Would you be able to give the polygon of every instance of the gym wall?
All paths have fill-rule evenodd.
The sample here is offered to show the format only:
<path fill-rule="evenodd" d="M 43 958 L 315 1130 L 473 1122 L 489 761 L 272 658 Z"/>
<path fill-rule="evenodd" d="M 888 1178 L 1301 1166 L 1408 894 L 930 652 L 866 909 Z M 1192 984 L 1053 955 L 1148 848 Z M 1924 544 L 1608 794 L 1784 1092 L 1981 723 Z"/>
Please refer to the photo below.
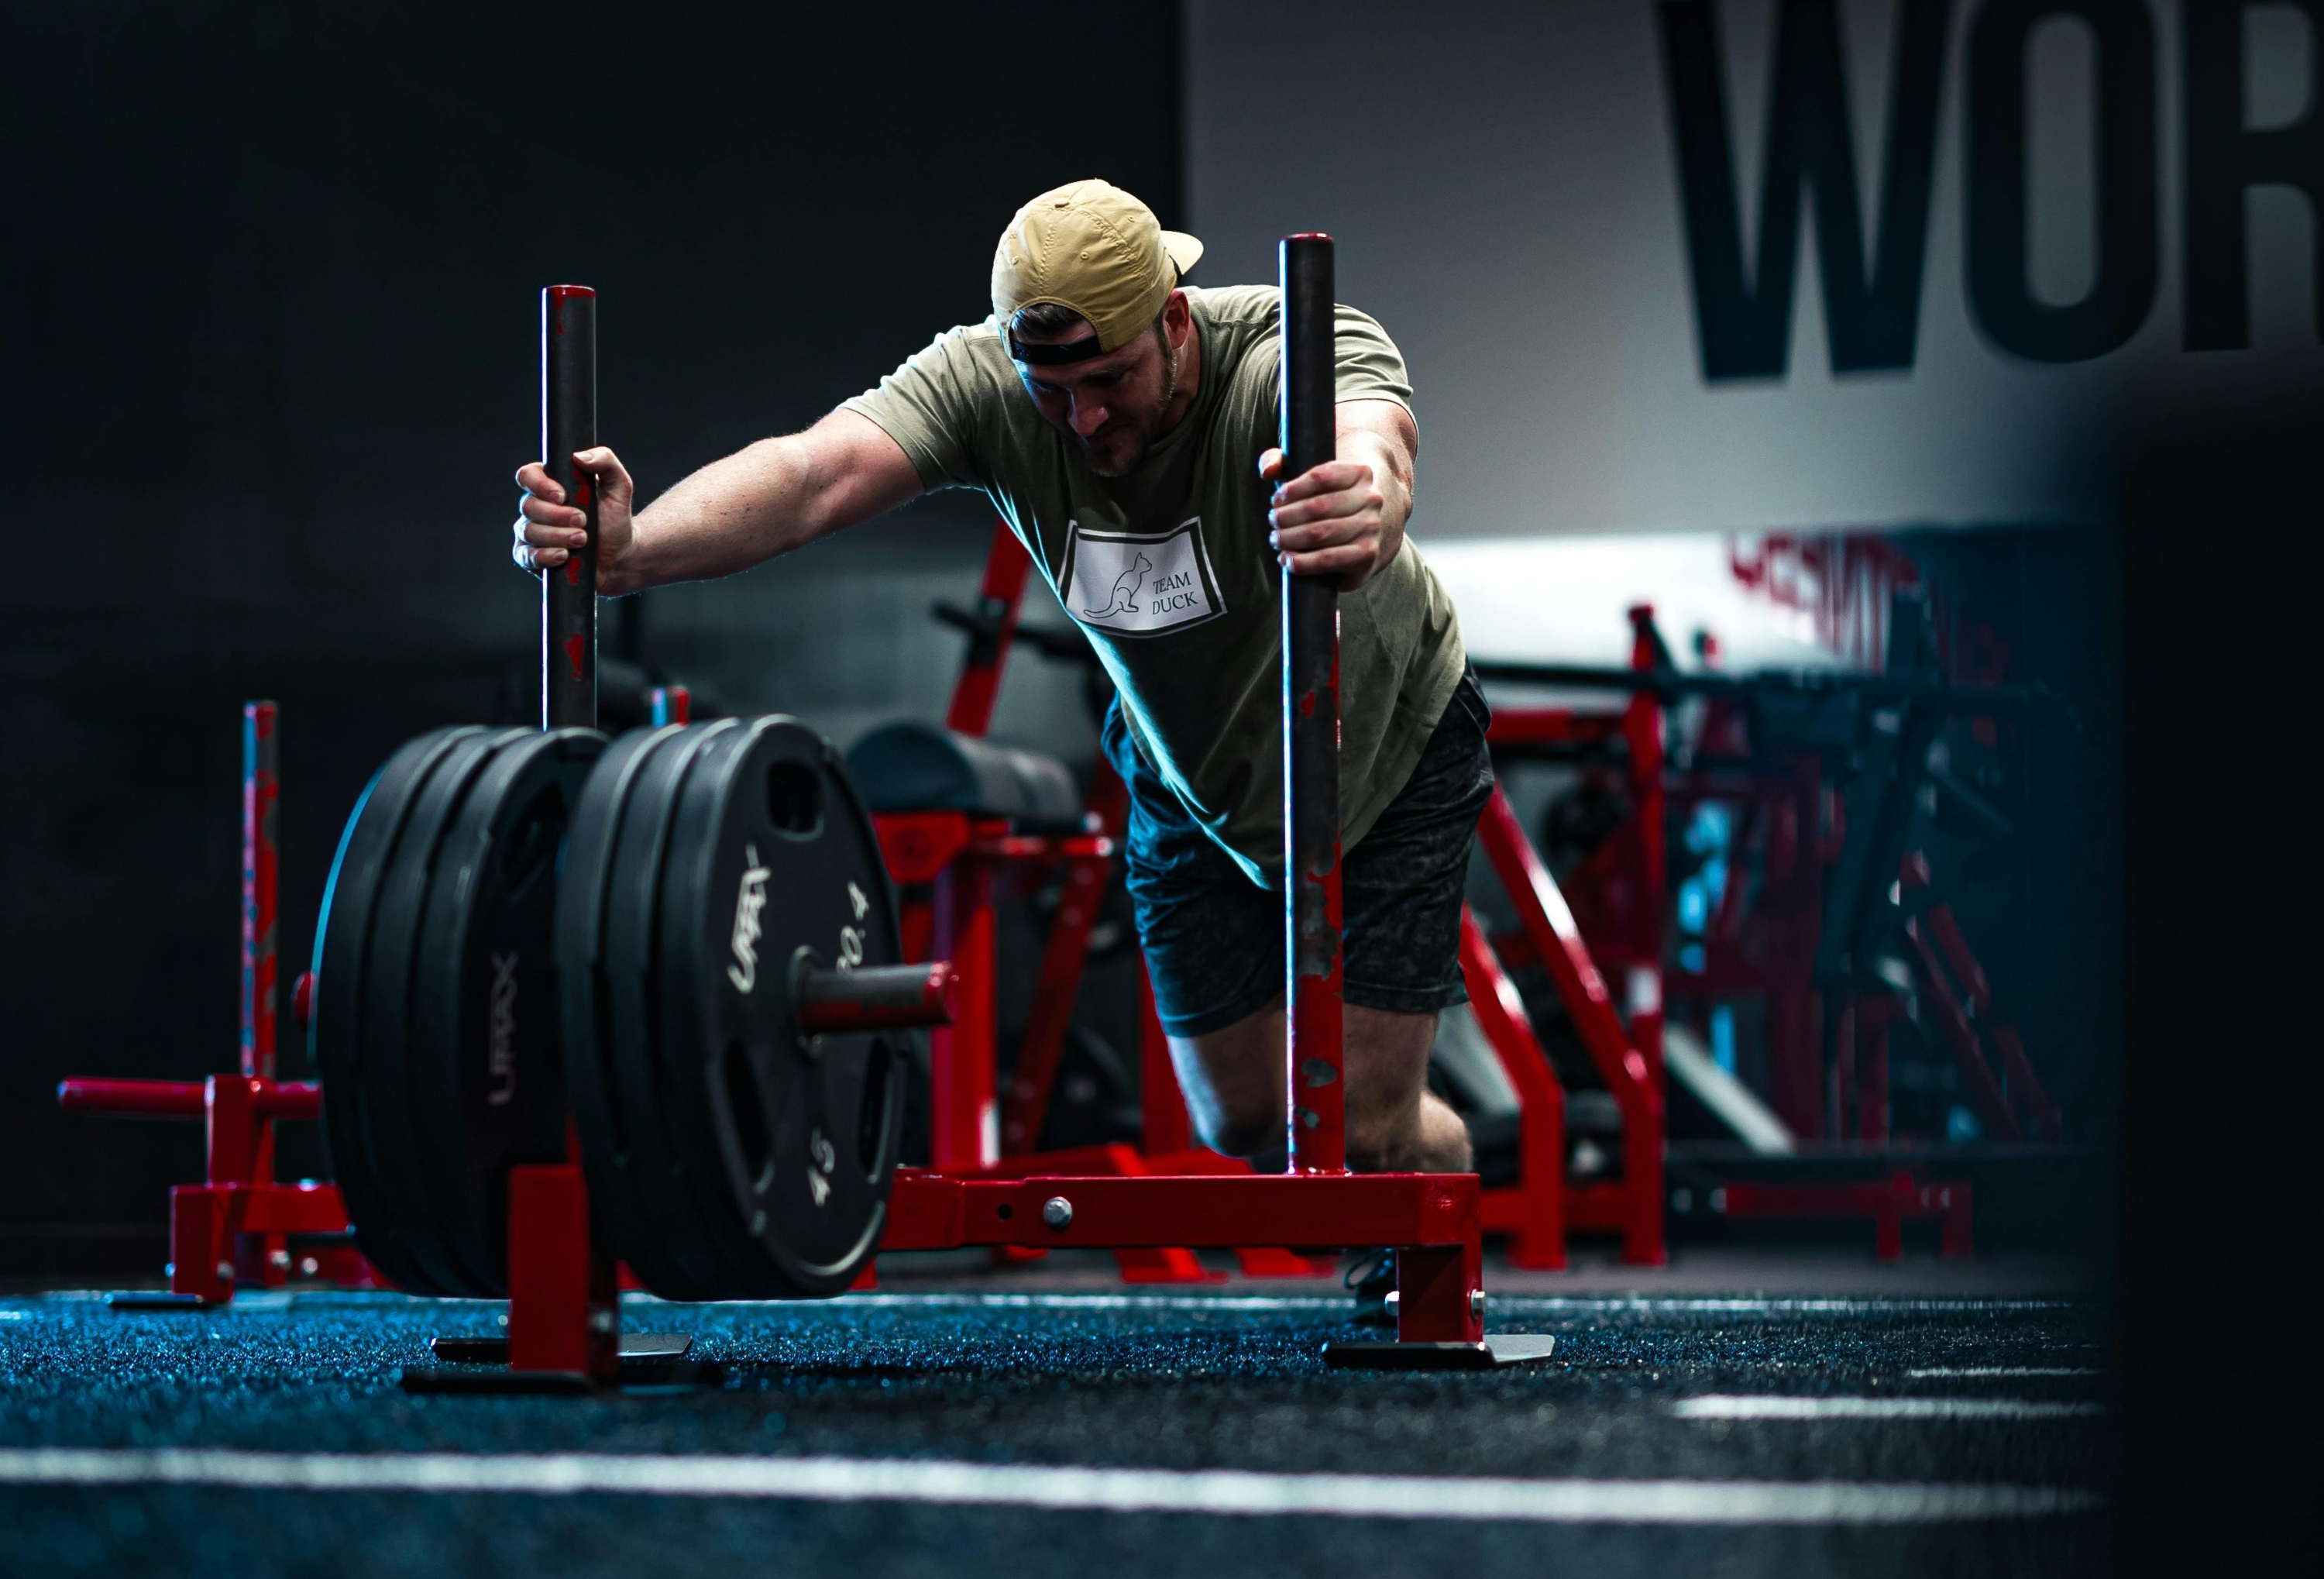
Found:
<path fill-rule="evenodd" d="M 200 1173 L 197 1126 L 109 1133 L 57 1113 L 51 1088 L 65 1073 L 180 1077 L 233 1067 L 236 1036 L 240 701 L 268 695 L 282 703 L 282 960 L 299 969 L 337 832 L 366 777 L 400 741 L 430 724 L 528 715 L 540 593 L 507 559 L 514 467 L 537 449 L 539 286 L 575 279 L 602 291 L 600 428 L 652 496 L 694 467 L 759 437 L 804 426 L 952 324 L 983 315 L 992 238 L 1027 196 L 1102 169 L 1177 222 L 1177 20 L 1168 6 L 786 7 L 185 5 L 11 6 L 0 23 L 0 175 L 12 244 L 0 251 L 0 436 L 11 485 L 10 563 L 0 577 L 0 1273 L 153 1272 L 161 1264 L 166 1185 Z M 795 711 L 844 741 L 877 717 L 940 714 L 962 641 L 927 617 L 934 597 L 972 597 L 992 522 L 981 500 L 955 494 L 753 575 L 642 598 L 644 657 L 744 709 Z M 1008 50 L 1042 60 L 1063 41 L 1111 63 L 1107 115 L 1065 139 L 995 86 Z M 997 732 L 1083 751 L 1078 679 L 1021 658 Z M 285 1173 L 320 1170 L 312 1125 L 285 1131 Z"/>
<path fill-rule="evenodd" d="M 2168 0 L 1476 0 L 1448 9 L 1353 0 L 1189 0 L 1186 94 L 1188 217 L 1209 245 L 1202 280 L 1273 278 L 1273 239 L 1296 223 L 1340 236 L 1342 295 L 1382 318 L 1411 361 L 1426 467 L 1414 529 L 1420 537 L 1609 531 L 1840 530 L 2113 522 L 2122 502 L 2126 457 L 2223 401 L 2310 403 L 2322 389 L 2315 221 L 2324 189 L 2324 6 Z"/>

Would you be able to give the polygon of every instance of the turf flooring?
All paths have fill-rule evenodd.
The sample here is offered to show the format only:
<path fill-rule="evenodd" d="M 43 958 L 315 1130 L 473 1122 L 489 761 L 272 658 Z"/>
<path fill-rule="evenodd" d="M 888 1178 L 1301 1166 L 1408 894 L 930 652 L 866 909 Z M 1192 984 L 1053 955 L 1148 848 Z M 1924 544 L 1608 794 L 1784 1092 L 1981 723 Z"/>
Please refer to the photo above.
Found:
<path fill-rule="evenodd" d="M 2057 1574 L 2089 1554 L 2106 1445 L 2101 1312 L 2084 1301 L 2036 1298 L 1498 1297 L 1489 1325 L 1558 1336 L 1551 1362 L 1489 1374 L 1374 1374 L 1327 1370 L 1321 1345 L 1348 1334 L 1344 1300 L 1325 1294 L 1014 1293 L 975 1288 L 792 1305 L 624 1305 L 629 1329 L 687 1334 L 725 1373 L 711 1389 L 583 1397 L 420 1397 L 398 1385 L 402 1369 L 431 1365 L 430 1335 L 497 1332 L 498 1306 L 324 1292 L 251 1299 L 216 1311 L 128 1314 L 70 1294 L 0 1299 L 0 1568 L 11 1573 L 281 1575 L 691 1574 L 727 1571 L 969 1575 L 1321 1573 Z M 2007 1487 L 2065 1495 L 2048 1509 L 1881 1521 L 1371 1516 L 1360 1506 L 1328 1513 L 1144 1511 L 888 1497 L 262 1488 L 174 1482 L 134 1455 L 156 1448 L 276 1454 L 666 1455 L 1139 1470 L 1254 1472 L 1277 1484 L 1336 1474 L 1698 1484 Z M 101 1450 L 91 1462 L 132 1467 L 107 1483 L 62 1483 L 46 1450 Z"/>

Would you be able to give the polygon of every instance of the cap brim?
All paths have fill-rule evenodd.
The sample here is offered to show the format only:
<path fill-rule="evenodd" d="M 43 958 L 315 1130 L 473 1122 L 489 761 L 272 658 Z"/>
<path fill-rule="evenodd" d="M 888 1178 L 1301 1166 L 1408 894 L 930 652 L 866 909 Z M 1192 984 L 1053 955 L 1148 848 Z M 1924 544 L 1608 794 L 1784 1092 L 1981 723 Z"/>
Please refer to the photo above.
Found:
<path fill-rule="evenodd" d="M 1183 276 L 1193 269 L 1204 254 L 1204 243 L 1189 234 L 1165 229 L 1159 233 L 1164 248 L 1179 274 Z"/>

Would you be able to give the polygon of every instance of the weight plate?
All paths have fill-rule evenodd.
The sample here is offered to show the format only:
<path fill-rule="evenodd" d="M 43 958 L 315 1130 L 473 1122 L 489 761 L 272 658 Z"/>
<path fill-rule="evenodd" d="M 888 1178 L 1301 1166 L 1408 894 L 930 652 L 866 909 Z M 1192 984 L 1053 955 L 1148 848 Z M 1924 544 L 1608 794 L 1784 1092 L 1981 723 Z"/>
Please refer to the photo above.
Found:
<path fill-rule="evenodd" d="M 323 1130 L 331 1168 L 366 1259 L 393 1283 L 415 1288 L 424 1274 L 404 1250 L 407 1240 L 396 1200 L 380 1177 L 364 1094 L 363 1007 L 369 987 L 364 965 L 381 881 L 393 860 L 413 799 L 455 744 L 483 731 L 471 726 L 437 730 L 405 743 L 383 764 L 360 796 L 335 854 L 316 930 L 313 963 L 316 983 L 308 1028 L 309 1054 L 321 1083 Z"/>
<path fill-rule="evenodd" d="M 774 716 L 704 726 L 704 744 L 679 784 L 662 875 L 658 958 L 659 1071 L 681 1167 L 722 1185 L 726 1210 L 715 1224 L 753 1275 L 751 1294 L 821 1297 L 844 1290 L 877 1248 L 900 1132 L 903 1081 L 894 1049 L 902 1039 L 888 1035 L 800 1037 L 789 982 L 802 958 L 848 967 L 900 961 L 895 910 L 873 828 L 826 741 L 794 719 Z"/>
<path fill-rule="evenodd" d="M 438 1116 L 415 1089 L 413 1012 L 419 928 L 445 834 L 478 777 L 495 755 L 522 731 L 496 731 L 468 735 L 454 743 L 436 770 L 415 795 L 393 857 L 381 882 L 364 965 L 365 994 L 358 1032 L 362 1039 L 361 1080 L 374 1164 L 381 1182 L 396 1205 L 406 1252 L 420 1274 L 409 1291 L 447 1296 L 483 1296 L 463 1271 L 430 1207 L 430 1169 L 437 1159 L 426 1128 Z"/>
<path fill-rule="evenodd" d="M 565 871 L 559 884 L 554 940 L 558 973 L 560 1037 L 576 1130 L 581 1139 L 593 1208 L 617 1245 L 650 1239 L 650 1224 L 636 1216 L 632 1193 L 604 1176 L 607 1168 L 625 1168 L 629 1163 L 621 1120 L 602 1043 L 610 1033 L 602 982 L 602 928 L 613 850 L 644 753 L 671 731 L 642 730 L 622 734 L 609 747 L 579 796 L 567 837 Z"/>
<path fill-rule="evenodd" d="M 610 867 L 603 944 L 613 1103 L 621 1119 L 626 1163 L 620 1186 L 633 1193 L 637 1214 L 652 1228 L 646 1239 L 622 1245 L 637 1276 L 650 1288 L 673 1299 L 708 1299 L 757 1292 L 749 1259 L 734 1254 L 735 1233 L 720 1230 L 720 1220 L 732 1214 L 713 1178 L 686 1166 L 688 1151 L 702 1142 L 680 1125 L 668 1091 L 674 1082 L 662 1053 L 659 955 L 664 946 L 661 896 L 669 874 L 670 827 L 678 790 L 706 745 L 741 726 L 733 720 L 669 732 L 639 769 Z"/>
<path fill-rule="evenodd" d="M 478 774 L 451 820 L 436 859 L 420 922 L 409 1026 L 408 1072 L 415 1134 L 436 1234 L 469 1291 L 497 1297 L 507 1290 L 507 1172 L 514 1165 L 563 1161 L 569 1105 L 559 1044 L 553 932 L 559 869 L 570 816 L 588 773 L 606 749 L 605 737 L 593 730 L 514 731 Z"/>
<path fill-rule="evenodd" d="M 700 743 L 681 743 L 682 726 L 625 734 L 611 748 L 586 788 L 576 816 L 558 906 L 558 948 L 567 1064 L 594 1205 L 631 1269 L 648 1287 L 672 1298 L 714 1298 L 737 1274 L 720 1269 L 718 1256 L 667 1143 L 646 1048 L 647 965 L 651 947 L 653 900 L 673 777 Z"/>

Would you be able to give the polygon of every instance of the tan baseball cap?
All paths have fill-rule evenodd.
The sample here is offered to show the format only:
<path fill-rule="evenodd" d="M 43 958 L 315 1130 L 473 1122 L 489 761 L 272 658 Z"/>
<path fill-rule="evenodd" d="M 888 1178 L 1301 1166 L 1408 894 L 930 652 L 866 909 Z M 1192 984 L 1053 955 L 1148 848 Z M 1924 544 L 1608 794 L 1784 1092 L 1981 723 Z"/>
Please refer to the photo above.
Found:
<path fill-rule="evenodd" d="M 1031 363 L 1075 362 L 1119 349 L 1151 325 L 1179 278 L 1201 258 L 1204 245 L 1191 235 L 1162 229 L 1150 208 L 1132 195 L 1103 180 L 1087 180 L 1066 184 L 1033 199 L 1019 210 L 999 241 L 991 280 L 993 308 L 1004 327 L 1018 311 L 1038 303 L 1056 303 L 1077 312 L 1095 328 L 1095 338 L 1064 346 L 1020 346 L 1010 337 L 1012 353 Z"/>

